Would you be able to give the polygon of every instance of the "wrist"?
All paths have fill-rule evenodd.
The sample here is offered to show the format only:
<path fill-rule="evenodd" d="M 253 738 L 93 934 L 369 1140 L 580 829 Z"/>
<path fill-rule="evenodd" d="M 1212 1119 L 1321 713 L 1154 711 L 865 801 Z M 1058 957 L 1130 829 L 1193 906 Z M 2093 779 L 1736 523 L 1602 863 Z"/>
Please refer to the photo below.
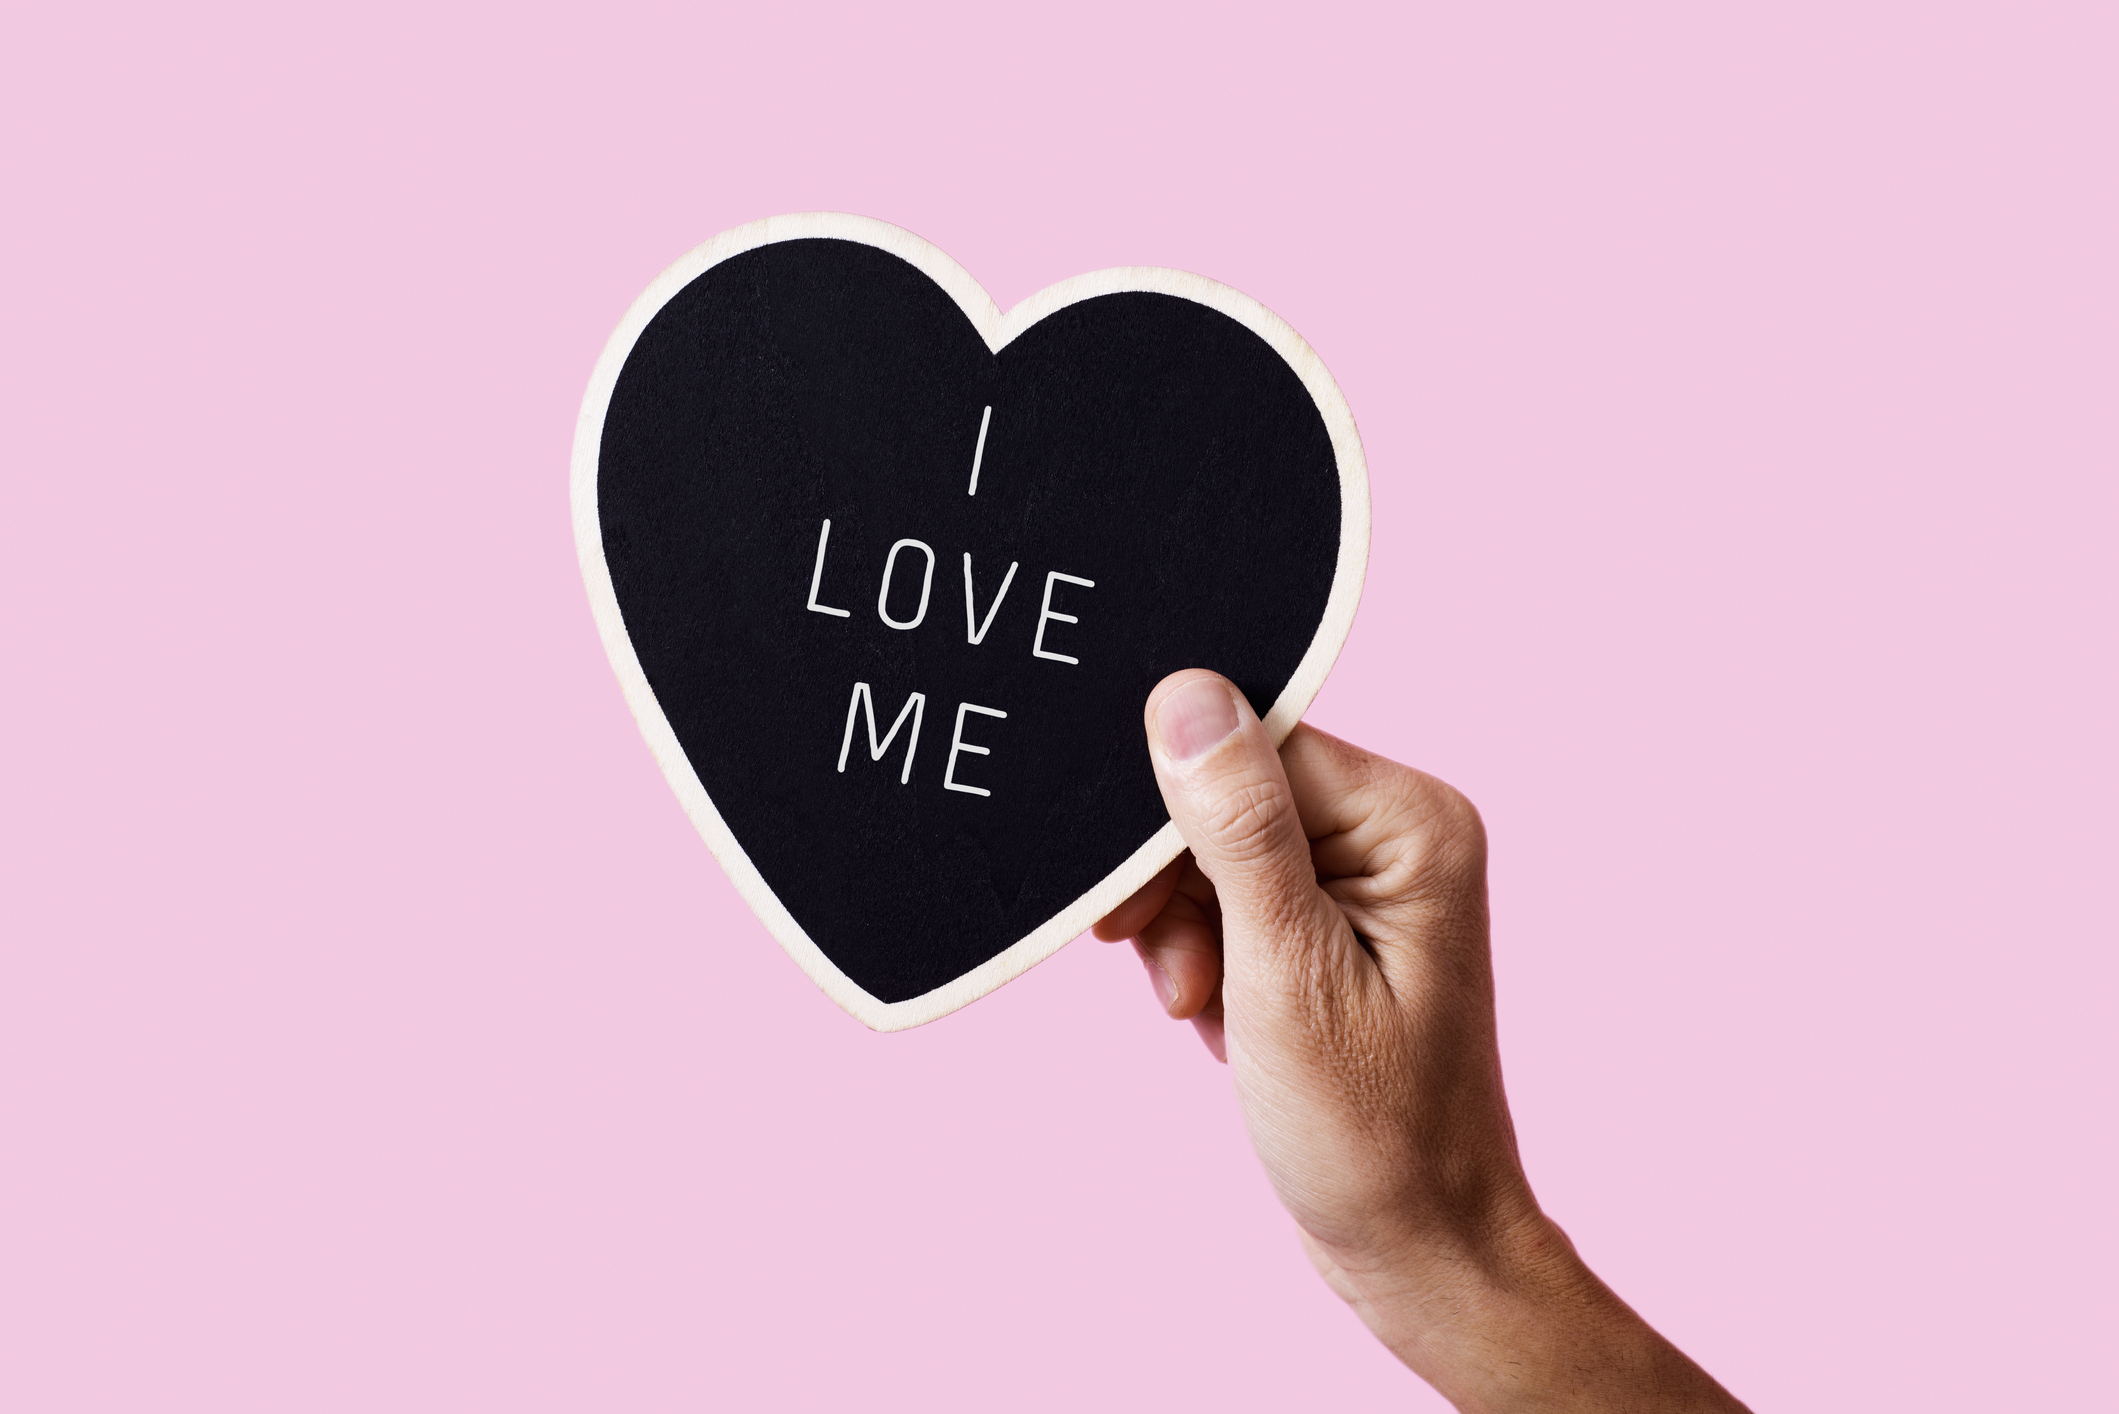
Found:
<path fill-rule="evenodd" d="M 1506 1414 L 1534 1410 L 1739 1410 L 1743 1407 L 1643 1321 L 1587 1267 L 1563 1232 L 1532 1205 L 1528 1211 L 1475 1234 L 1411 1239 L 1382 1254 L 1351 1262 L 1329 1254 L 1341 1277 L 1334 1283 L 1388 1348 L 1466 1414 Z"/>

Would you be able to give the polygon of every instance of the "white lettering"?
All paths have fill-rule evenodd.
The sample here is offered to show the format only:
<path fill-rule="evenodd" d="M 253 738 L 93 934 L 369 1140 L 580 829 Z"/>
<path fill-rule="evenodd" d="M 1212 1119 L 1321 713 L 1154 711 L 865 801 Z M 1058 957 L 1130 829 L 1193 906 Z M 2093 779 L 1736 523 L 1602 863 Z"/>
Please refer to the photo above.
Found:
<path fill-rule="evenodd" d="M 976 494 L 983 455 L 992 410 L 991 405 L 986 405 L 983 412 L 967 494 L 972 496 Z"/>
<path fill-rule="evenodd" d="M 944 789 L 983 796 L 991 796 L 991 790 L 955 783 L 953 775 L 957 756 L 961 753 L 991 755 L 989 748 L 963 742 L 962 731 L 965 714 L 969 711 L 1000 719 L 1007 718 L 1007 712 L 967 703 L 960 703 L 957 710 L 950 753 L 945 768 Z"/>
<path fill-rule="evenodd" d="M 1042 644 L 1047 620 L 1073 624 L 1079 622 L 1078 617 L 1055 611 L 1051 607 L 1054 581 L 1063 581 L 1086 588 L 1094 588 L 1093 581 L 1054 571 L 1048 573 L 1033 648 L 1033 656 L 1070 664 L 1079 665 L 1079 658 L 1044 650 Z"/>
<path fill-rule="evenodd" d="M 910 538 L 897 540 L 889 551 L 877 603 L 879 616 L 886 625 L 894 629 L 909 630 L 917 627 L 923 620 L 928 608 L 935 558 L 933 550 L 923 542 Z M 887 605 L 896 559 L 900 551 L 908 546 L 916 548 L 925 555 L 926 561 L 918 610 L 910 621 L 899 621 L 890 616 Z"/>
<path fill-rule="evenodd" d="M 850 699 L 837 770 L 844 774 L 853 737 L 856 713 L 865 708 L 867 732 L 872 762 L 882 760 L 909 713 L 912 721 L 901 777 L 901 784 L 908 783 L 924 712 L 924 693 L 911 693 L 887 734 L 878 741 L 874 702 L 869 683 L 856 682 Z"/>
<path fill-rule="evenodd" d="M 977 621 L 974 607 L 972 573 L 972 558 L 969 552 L 964 552 L 963 561 L 966 605 L 967 641 L 974 646 L 981 644 L 1011 584 L 1020 562 L 1012 562 L 982 624 Z"/>
<path fill-rule="evenodd" d="M 831 523 L 828 518 L 822 522 L 807 607 L 811 611 L 842 617 L 850 617 L 849 611 L 820 604 L 818 600 L 826 557 L 826 550 Z"/>

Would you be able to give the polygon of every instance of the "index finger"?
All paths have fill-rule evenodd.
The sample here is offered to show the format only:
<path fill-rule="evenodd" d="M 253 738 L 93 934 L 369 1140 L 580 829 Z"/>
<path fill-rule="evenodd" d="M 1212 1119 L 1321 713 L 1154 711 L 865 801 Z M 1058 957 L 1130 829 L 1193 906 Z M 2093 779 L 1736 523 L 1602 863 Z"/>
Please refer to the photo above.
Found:
<path fill-rule="evenodd" d="M 1092 927 L 1092 932 L 1098 939 L 1109 942 L 1134 937 L 1160 914 L 1174 891 L 1189 856 L 1189 851 L 1174 860 L 1138 891 Z"/>

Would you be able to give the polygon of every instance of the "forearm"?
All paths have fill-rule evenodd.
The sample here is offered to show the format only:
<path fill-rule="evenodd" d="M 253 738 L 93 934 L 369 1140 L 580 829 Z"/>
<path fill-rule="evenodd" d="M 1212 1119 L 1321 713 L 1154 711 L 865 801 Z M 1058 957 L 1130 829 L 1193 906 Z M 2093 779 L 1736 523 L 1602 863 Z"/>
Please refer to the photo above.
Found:
<path fill-rule="evenodd" d="M 1460 1242 L 1411 1244 L 1387 1258 L 1352 1263 L 1312 1245 L 1320 1269 L 1394 1353 L 1466 1414 L 1519 1414 L 1523 1411 L 1742 1411 L 1745 1407 L 1638 1316 L 1589 1270 L 1557 1227 L 1539 1215 L 1478 1250 Z"/>

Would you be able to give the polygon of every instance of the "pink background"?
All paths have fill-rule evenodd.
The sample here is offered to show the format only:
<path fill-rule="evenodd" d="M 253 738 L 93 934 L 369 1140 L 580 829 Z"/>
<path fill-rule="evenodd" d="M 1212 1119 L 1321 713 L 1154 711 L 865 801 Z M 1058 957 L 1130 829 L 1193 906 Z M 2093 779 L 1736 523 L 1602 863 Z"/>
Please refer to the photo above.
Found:
<path fill-rule="evenodd" d="M 1539 1195 L 1621 1293 L 1761 1410 L 2089 1408 L 2108 1400 L 2114 1245 L 2114 478 L 2119 466 L 2119 32 L 2102 4 L 1170 9 L 1107 8 L 361 9 L 12 10 L 0 38 L 5 396 L 4 971 L 0 971 L 0 1407 L 29 1411 L 1438 1408 L 1312 1277 L 1245 1143 L 1225 1080 L 1186 1028 L 1161 1022 L 1131 955 L 1083 941 L 971 1010 L 909 1035 L 870 1035 L 821 996 L 746 912 L 655 771 L 595 639 L 567 525 L 566 459 L 587 372 L 627 303 L 674 257 L 719 230 L 777 211 L 842 208 L 903 223 L 949 250 L 1006 305 L 1067 274 L 1132 262 L 1200 270 L 1259 297 L 1319 348 L 1358 415 L 1375 479 L 1375 560 L 1359 622 L 1312 720 L 1464 787 L 1491 824 L 1504 1060 Z"/>

